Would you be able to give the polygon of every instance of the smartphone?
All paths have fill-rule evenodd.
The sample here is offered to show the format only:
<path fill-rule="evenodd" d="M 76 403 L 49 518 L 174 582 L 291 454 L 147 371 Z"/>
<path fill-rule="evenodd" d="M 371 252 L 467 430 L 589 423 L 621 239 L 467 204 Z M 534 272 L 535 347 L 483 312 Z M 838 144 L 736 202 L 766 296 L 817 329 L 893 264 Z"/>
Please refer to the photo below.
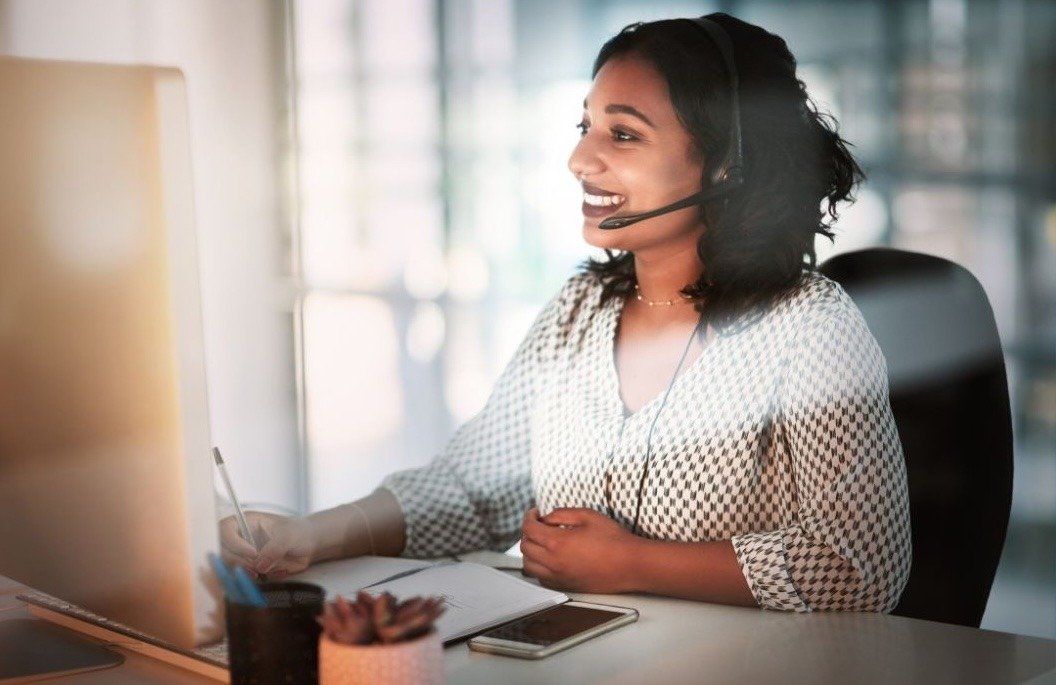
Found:
<path fill-rule="evenodd" d="M 468 643 L 471 650 L 530 659 L 540 659 L 636 620 L 639 614 L 636 609 L 571 601 L 520 619 L 472 638 Z"/>

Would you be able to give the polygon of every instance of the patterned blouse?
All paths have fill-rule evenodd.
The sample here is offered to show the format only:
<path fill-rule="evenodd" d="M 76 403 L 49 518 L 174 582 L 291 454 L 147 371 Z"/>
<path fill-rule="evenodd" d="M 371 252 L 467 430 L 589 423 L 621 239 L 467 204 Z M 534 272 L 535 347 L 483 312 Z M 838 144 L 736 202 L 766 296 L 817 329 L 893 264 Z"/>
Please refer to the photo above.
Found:
<path fill-rule="evenodd" d="M 659 396 L 628 416 L 620 398 L 613 343 L 624 299 L 615 296 L 602 304 L 600 281 L 586 273 L 573 276 L 539 316 L 498 381 L 484 409 L 456 432 L 444 451 L 427 466 L 390 475 L 382 485 L 397 497 L 406 519 L 406 556 L 440 556 L 478 549 L 506 549 L 519 538 L 523 512 L 535 502 L 542 513 L 565 507 L 584 507 L 610 514 L 630 529 L 637 507 L 650 427 L 656 419 L 650 444 L 651 460 L 640 505 L 639 534 L 656 539 L 684 541 L 730 540 L 754 598 L 765 608 L 800 611 L 837 610 L 891 611 L 907 582 L 911 559 L 907 480 L 900 442 L 890 409 L 885 360 L 858 309 L 838 284 L 812 271 L 797 286 L 759 318 L 716 336 L 673 383 L 665 406 Z"/>

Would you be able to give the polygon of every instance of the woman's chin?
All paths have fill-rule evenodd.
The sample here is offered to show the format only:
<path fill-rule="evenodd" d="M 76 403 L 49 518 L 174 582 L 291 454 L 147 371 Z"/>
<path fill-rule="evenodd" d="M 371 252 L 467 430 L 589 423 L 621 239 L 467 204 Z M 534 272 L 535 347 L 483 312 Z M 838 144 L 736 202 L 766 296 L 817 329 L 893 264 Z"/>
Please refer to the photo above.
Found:
<path fill-rule="evenodd" d="M 620 230 L 611 230 L 601 229 L 599 225 L 603 219 L 596 218 L 584 217 L 582 233 L 585 242 L 590 246 L 601 249 L 620 250 L 625 250 L 625 236 L 622 236 Z"/>

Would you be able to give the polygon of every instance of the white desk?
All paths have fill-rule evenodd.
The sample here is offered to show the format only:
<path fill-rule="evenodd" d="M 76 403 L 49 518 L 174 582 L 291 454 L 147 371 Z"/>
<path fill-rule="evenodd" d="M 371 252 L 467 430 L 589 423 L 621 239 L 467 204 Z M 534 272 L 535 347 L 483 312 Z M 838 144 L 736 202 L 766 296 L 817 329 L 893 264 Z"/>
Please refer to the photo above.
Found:
<path fill-rule="evenodd" d="M 634 606 L 642 614 L 638 622 L 540 662 L 521 662 L 453 648 L 447 658 L 447 675 L 450 683 L 501 683 L 507 685 L 550 683 L 603 683 L 607 685 L 699 683 L 865 684 L 922 683 L 1022 683 L 1056 669 L 1056 641 L 877 614 L 851 613 L 790 614 L 650 597 L 580 596 L 583 600 Z"/>
<path fill-rule="evenodd" d="M 594 683 L 607 685 L 705 683 L 749 685 L 758 683 L 855 685 L 913 683 L 970 685 L 976 683 L 1029 683 L 1033 685 L 1056 685 L 1056 641 L 883 615 L 846 613 L 788 614 L 652 597 L 576 595 L 579 599 L 636 607 L 641 613 L 640 621 L 538 662 L 469 652 L 464 643 L 447 648 L 444 660 L 449 685 L 532 685 Z M 216 682 L 127 651 L 125 664 L 118 668 L 47 681 L 55 683 L 124 685 Z M 25 616 L 24 608 L 14 598 L 15 587 L 0 582 L 0 620 Z"/>

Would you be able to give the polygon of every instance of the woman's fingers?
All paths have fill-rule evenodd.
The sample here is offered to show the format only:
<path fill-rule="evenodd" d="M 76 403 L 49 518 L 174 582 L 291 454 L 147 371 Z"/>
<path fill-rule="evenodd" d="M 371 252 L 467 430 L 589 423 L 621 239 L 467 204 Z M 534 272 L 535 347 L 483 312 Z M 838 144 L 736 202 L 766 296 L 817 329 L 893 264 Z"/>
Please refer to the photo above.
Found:
<path fill-rule="evenodd" d="M 265 574 L 274 579 L 282 578 L 305 569 L 310 555 L 303 549 L 303 530 L 296 525 L 296 520 L 274 515 L 252 512 L 247 515 L 247 520 L 259 549 L 241 536 L 237 523 L 232 516 L 220 522 L 221 554 L 225 561 L 243 566 L 255 578 Z"/>
<path fill-rule="evenodd" d="M 297 573 L 307 567 L 311 551 L 305 548 L 305 532 L 296 519 L 250 511 L 246 516 L 248 525 L 253 532 L 255 546 L 241 536 L 237 523 L 232 516 L 220 522 L 221 551 L 227 559 L 243 566 L 257 574 L 267 574 L 273 576 L 281 571 L 285 574 Z"/>
<path fill-rule="evenodd" d="M 537 512 L 534 508 L 528 512 L 524 518 L 522 526 L 522 539 L 528 539 L 532 541 L 546 549 L 549 549 L 553 532 L 556 530 L 554 526 L 549 526 L 538 519 Z"/>
<path fill-rule="evenodd" d="M 249 543 L 236 534 L 222 537 L 222 545 L 224 550 L 235 556 L 247 559 L 248 560 L 257 557 L 257 550 Z"/>
<path fill-rule="evenodd" d="M 525 535 L 521 539 L 520 549 L 524 557 L 530 557 L 538 559 L 541 556 L 547 553 L 547 548 L 529 536 Z"/>
<path fill-rule="evenodd" d="M 523 558 L 523 573 L 527 576 L 538 578 L 543 585 L 556 575 L 551 565 L 552 555 L 546 546 L 528 532 L 530 526 L 526 526 L 520 545 Z"/>
<path fill-rule="evenodd" d="M 243 564 L 252 564 L 258 555 L 255 547 L 241 537 L 233 519 L 225 519 L 220 525 L 221 551 L 222 555 Z"/>
<path fill-rule="evenodd" d="M 238 565 L 248 569 L 253 567 L 253 561 L 242 556 L 233 554 L 226 547 L 221 547 L 220 554 L 222 560 L 229 566 Z"/>
<path fill-rule="evenodd" d="M 307 539 L 309 532 L 295 519 L 283 519 L 274 523 L 268 532 L 272 535 L 261 547 L 259 555 L 255 558 L 255 567 L 257 571 L 270 577 L 280 572 L 287 574 L 297 573 L 308 567 L 311 557 L 310 543 Z"/>
<path fill-rule="evenodd" d="M 530 523 L 538 521 L 538 512 L 536 508 L 532 507 L 526 511 L 522 519 L 522 529 L 526 528 Z"/>
<path fill-rule="evenodd" d="M 285 559 L 289 550 L 289 546 L 283 538 L 277 537 L 272 537 L 260 550 L 259 556 L 256 557 L 255 564 L 257 571 L 261 573 L 272 574 L 276 573 L 284 568 L 283 562 Z"/>
<path fill-rule="evenodd" d="M 565 527 L 572 527 L 589 523 L 591 517 L 599 515 L 594 510 L 579 508 L 567 508 L 563 509 L 555 509 L 542 519 L 542 523 L 552 526 Z"/>

